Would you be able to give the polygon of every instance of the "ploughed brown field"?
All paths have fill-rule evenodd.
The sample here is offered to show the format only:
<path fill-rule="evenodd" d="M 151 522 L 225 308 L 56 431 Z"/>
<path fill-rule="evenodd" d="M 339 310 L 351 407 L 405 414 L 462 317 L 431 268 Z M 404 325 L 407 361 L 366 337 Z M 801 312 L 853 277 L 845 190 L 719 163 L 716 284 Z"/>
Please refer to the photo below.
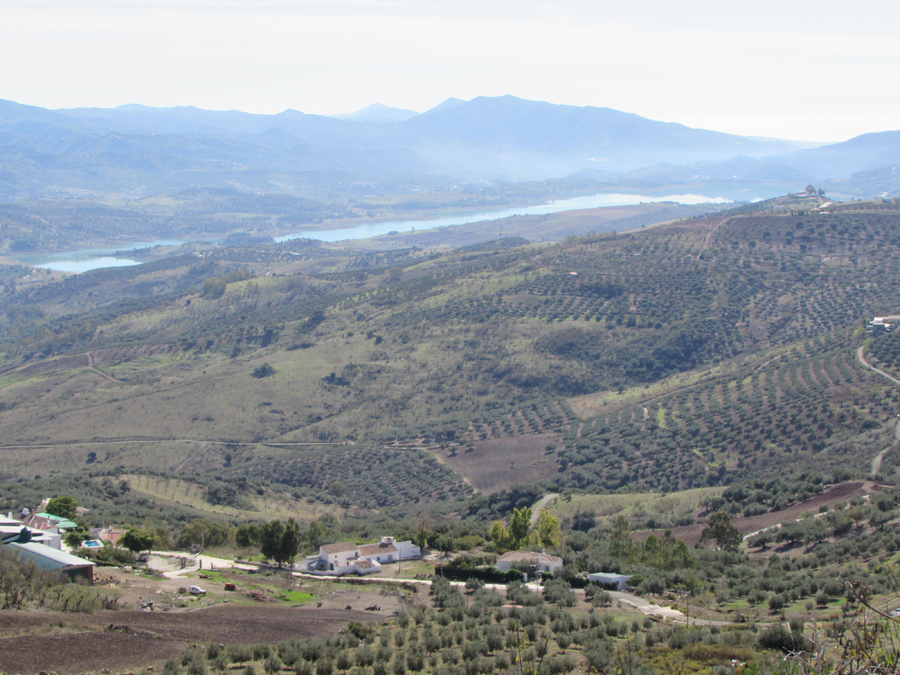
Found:
<path fill-rule="evenodd" d="M 853 481 L 839 484 L 827 489 L 821 494 L 783 510 L 754 516 L 733 518 L 732 522 L 743 536 L 783 523 L 798 519 L 805 513 L 817 513 L 820 507 L 826 505 L 831 506 L 839 502 L 848 500 L 856 495 L 864 495 L 879 491 L 882 487 L 870 481 Z M 671 531 L 674 537 L 684 540 L 688 546 L 695 546 L 700 540 L 705 524 L 699 523 L 687 526 L 673 527 Z M 664 531 L 644 531 L 635 533 L 633 539 L 644 540 L 652 533 L 658 536 Z"/>
<path fill-rule="evenodd" d="M 540 434 L 514 436 L 477 441 L 472 444 L 473 450 L 468 452 L 462 447 L 458 448 L 455 455 L 447 453 L 442 455 L 447 463 L 467 478 L 482 493 L 489 494 L 508 488 L 515 484 L 537 482 L 554 476 L 558 470 L 556 453 L 545 449 L 549 443 L 558 442 L 558 437 L 550 432 Z"/>
<path fill-rule="evenodd" d="M 213 642 L 228 644 L 274 643 L 292 638 L 327 637 L 335 635 L 351 620 L 368 621 L 384 618 L 377 613 L 353 610 L 306 607 L 256 607 L 225 604 L 189 612 L 105 611 L 90 615 L 80 615 L 41 611 L 0 611 L 0 652 L 0 671 L 25 674 L 46 671 L 77 673 L 107 668 L 114 672 L 145 665 L 179 655 L 189 645 Z"/>

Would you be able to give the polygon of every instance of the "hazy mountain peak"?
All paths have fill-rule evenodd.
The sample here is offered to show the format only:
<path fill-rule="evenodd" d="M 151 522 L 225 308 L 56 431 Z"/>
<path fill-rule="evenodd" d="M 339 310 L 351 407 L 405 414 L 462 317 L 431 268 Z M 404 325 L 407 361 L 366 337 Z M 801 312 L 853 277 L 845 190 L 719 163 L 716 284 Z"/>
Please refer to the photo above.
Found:
<path fill-rule="evenodd" d="M 467 101 L 453 97 L 451 97 L 434 107 L 425 112 L 427 113 L 431 113 L 440 111 L 456 107 L 463 104 L 467 103 Z"/>
<path fill-rule="evenodd" d="M 164 108 L 149 106 L 141 104 L 132 103 L 130 104 L 125 104 L 118 106 L 114 108 L 115 110 L 128 111 L 139 111 L 143 112 L 163 110 Z"/>
<path fill-rule="evenodd" d="M 379 103 L 375 103 L 355 112 L 351 113 L 335 115 L 333 117 L 337 119 L 355 121 L 397 123 L 418 115 L 419 113 L 415 111 L 387 106 Z"/>

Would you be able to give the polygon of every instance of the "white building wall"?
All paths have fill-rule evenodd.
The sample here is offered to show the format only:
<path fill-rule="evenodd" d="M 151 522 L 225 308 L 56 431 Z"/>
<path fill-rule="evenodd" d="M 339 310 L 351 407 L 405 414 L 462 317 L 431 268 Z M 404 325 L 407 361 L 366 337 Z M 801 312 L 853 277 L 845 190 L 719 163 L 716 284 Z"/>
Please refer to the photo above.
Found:
<path fill-rule="evenodd" d="M 421 556 L 421 552 L 420 547 L 415 545 L 410 541 L 403 542 L 395 542 L 394 545 L 398 550 L 399 554 L 398 555 L 401 560 L 410 558 L 419 557 Z"/>
<path fill-rule="evenodd" d="M 588 574 L 588 580 L 594 582 L 604 584 L 616 584 L 617 590 L 622 591 L 626 589 L 630 575 L 619 575 L 599 573 Z"/>
<path fill-rule="evenodd" d="M 548 564 L 541 564 L 540 567 L 541 571 L 553 574 L 557 571 L 561 571 L 563 567 L 562 560 L 554 563 Z"/>

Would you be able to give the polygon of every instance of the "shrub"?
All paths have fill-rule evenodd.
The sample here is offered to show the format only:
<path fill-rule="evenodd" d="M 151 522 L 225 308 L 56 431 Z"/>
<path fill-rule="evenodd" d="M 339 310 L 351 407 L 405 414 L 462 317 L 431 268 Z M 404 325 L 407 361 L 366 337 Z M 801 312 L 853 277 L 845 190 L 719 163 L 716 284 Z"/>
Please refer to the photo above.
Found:
<path fill-rule="evenodd" d="M 273 375 L 276 371 L 269 363 L 264 363 L 254 369 L 251 374 L 255 378 L 264 378 Z"/>

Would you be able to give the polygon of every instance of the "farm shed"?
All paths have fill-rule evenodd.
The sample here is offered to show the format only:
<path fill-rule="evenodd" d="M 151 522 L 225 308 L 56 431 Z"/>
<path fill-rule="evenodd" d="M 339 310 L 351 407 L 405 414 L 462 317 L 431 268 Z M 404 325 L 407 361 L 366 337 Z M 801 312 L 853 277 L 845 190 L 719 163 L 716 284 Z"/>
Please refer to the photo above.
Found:
<path fill-rule="evenodd" d="M 588 581 L 596 583 L 608 588 L 614 585 L 616 591 L 622 591 L 626 589 L 631 576 L 629 575 L 606 573 L 593 573 L 588 575 Z"/>
<path fill-rule="evenodd" d="M 95 563 L 39 543 L 30 542 L 28 543 L 11 543 L 7 546 L 16 549 L 20 559 L 25 562 L 33 561 L 38 568 L 51 571 L 59 571 L 75 579 L 83 577 L 89 584 L 93 584 L 93 571 Z"/>

